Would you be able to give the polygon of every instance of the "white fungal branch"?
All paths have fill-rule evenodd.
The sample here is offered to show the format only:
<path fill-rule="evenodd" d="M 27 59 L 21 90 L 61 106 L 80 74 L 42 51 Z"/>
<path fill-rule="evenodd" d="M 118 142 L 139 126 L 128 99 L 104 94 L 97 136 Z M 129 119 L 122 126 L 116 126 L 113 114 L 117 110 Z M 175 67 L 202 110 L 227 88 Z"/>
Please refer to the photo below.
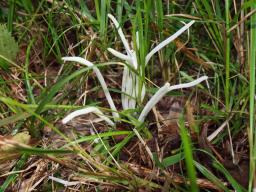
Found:
<path fill-rule="evenodd" d="M 144 122 L 145 119 L 150 110 L 157 104 L 162 97 L 168 93 L 170 85 L 169 83 L 166 83 L 164 86 L 159 89 L 147 103 L 143 109 L 140 115 L 138 120 L 141 122 Z"/>
<path fill-rule="evenodd" d="M 112 53 L 115 56 L 123 60 L 127 61 L 128 65 L 129 64 L 136 69 L 138 68 L 137 58 L 136 53 L 137 52 L 131 49 L 130 48 L 128 41 L 127 41 L 123 32 L 120 26 L 120 25 L 114 16 L 110 14 L 108 14 L 108 16 L 114 24 L 116 29 L 117 29 L 119 35 L 126 51 L 127 55 L 125 55 L 111 48 L 108 48 L 108 51 Z M 138 42 L 137 43 L 138 45 Z"/>
<path fill-rule="evenodd" d="M 157 91 L 153 97 L 149 100 L 144 108 L 141 113 L 138 120 L 141 122 L 144 122 L 145 118 L 148 114 L 151 109 L 161 100 L 163 96 L 167 94 L 169 92 L 173 90 L 179 89 L 192 87 L 204 81 L 209 78 L 207 76 L 203 76 L 199 78 L 198 79 L 193 81 L 189 83 L 180 84 L 172 86 L 171 87 L 169 83 L 167 83 Z"/>
<path fill-rule="evenodd" d="M 76 117 L 90 113 L 93 113 L 100 117 L 101 119 L 107 122 L 110 126 L 114 126 L 116 124 L 112 121 L 101 112 L 98 108 L 94 107 L 87 107 L 79 110 L 77 110 L 67 115 L 62 121 L 63 124 L 66 124 L 67 123 Z"/>
<path fill-rule="evenodd" d="M 133 62 L 132 61 L 130 57 L 119 52 L 111 48 L 108 48 L 107 50 L 114 55 L 122 60 L 124 60 L 128 62 L 129 63 Z"/>
<path fill-rule="evenodd" d="M 192 87 L 196 85 L 202 83 L 200 82 L 204 81 L 208 79 L 208 76 L 203 76 L 191 82 L 187 83 L 180 84 L 171 86 L 168 91 L 168 92 L 173 90 L 187 88 Z"/>
<path fill-rule="evenodd" d="M 116 19 L 112 14 L 108 14 L 108 16 L 112 21 L 114 23 L 115 27 L 117 30 L 121 39 L 128 54 L 132 53 L 131 52 L 131 49 L 130 49 L 128 41 L 127 41 L 123 32 L 120 26 L 120 25 Z"/>
<path fill-rule="evenodd" d="M 122 105 L 124 109 L 135 109 L 136 105 L 136 99 L 140 99 L 141 102 L 144 98 L 145 90 L 146 89 L 144 84 L 142 85 L 141 90 L 139 90 L 139 77 L 125 66 L 123 73 L 122 92 L 125 94 L 122 94 Z M 108 51 L 114 55 L 122 60 L 126 61 L 132 67 L 136 70 L 138 70 L 138 63 L 137 59 L 136 52 L 130 48 L 129 44 L 120 26 L 120 25 L 113 15 L 109 14 L 108 15 L 108 16 L 112 21 L 114 23 L 115 27 L 117 30 L 126 51 L 127 55 L 126 55 L 115 50 L 111 48 L 108 48 Z M 184 32 L 189 29 L 189 27 L 195 22 L 194 20 L 186 24 L 174 34 L 169 37 L 165 40 L 159 44 L 146 55 L 145 59 L 145 63 L 147 66 L 147 64 L 153 55 L 171 42 L 179 36 Z M 136 40 L 137 48 L 138 50 L 140 46 L 139 43 L 139 36 L 137 31 L 136 33 Z M 141 98 L 138 98 L 139 94 L 139 92 L 141 91 Z"/>
<path fill-rule="evenodd" d="M 159 44 L 146 55 L 145 62 L 147 64 L 153 55 L 164 47 L 170 43 L 174 40 L 184 32 L 189 29 L 189 27 L 195 22 L 193 19 L 192 21 L 187 24 L 186 24 L 174 34 L 166 39 L 166 40 L 163 41 Z"/>
<path fill-rule="evenodd" d="M 80 184 L 80 182 L 76 181 L 67 181 L 56 177 L 50 176 L 49 175 L 49 179 L 50 179 L 58 183 L 62 184 L 66 187 L 72 186 Z"/>
<path fill-rule="evenodd" d="M 136 100 L 138 96 L 139 91 L 138 89 L 139 79 L 137 75 L 136 74 L 129 70 L 127 66 L 125 66 L 123 72 L 122 90 L 123 94 L 121 96 L 122 103 L 123 109 L 135 109 L 136 105 Z M 125 61 L 132 67 L 136 70 L 137 70 L 138 66 L 136 51 L 132 50 L 129 45 L 128 41 L 127 41 L 121 28 L 120 29 L 120 25 L 112 14 L 108 14 L 108 16 L 112 21 L 114 23 L 115 27 L 117 30 L 126 51 L 126 55 L 115 50 L 111 48 L 107 48 L 109 49 L 107 50 L 115 56 Z M 145 86 L 143 86 L 143 91 L 145 91 Z M 138 42 L 140 41 L 136 41 L 138 47 L 139 47 Z M 139 98 L 143 101 L 143 97 Z M 144 96 L 146 94 L 140 94 Z"/>
<path fill-rule="evenodd" d="M 100 83 L 105 95 L 110 107 L 111 108 L 113 117 L 118 118 L 119 118 L 119 113 L 118 115 L 117 110 L 110 94 L 104 79 L 101 73 L 97 67 L 94 64 L 87 60 L 83 58 L 79 57 L 63 57 L 62 59 L 65 61 L 70 61 L 77 62 L 83 65 L 90 67 L 92 67 Z"/>
<path fill-rule="evenodd" d="M 233 115 L 231 115 L 227 120 L 223 122 L 221 126 L 215 130 L 212 134 L 207 137 L 207 139 L 210 143 L 222 130 L 223 132 L 223 130 L 228 124 L 231 119 L 232 119 Z"/>

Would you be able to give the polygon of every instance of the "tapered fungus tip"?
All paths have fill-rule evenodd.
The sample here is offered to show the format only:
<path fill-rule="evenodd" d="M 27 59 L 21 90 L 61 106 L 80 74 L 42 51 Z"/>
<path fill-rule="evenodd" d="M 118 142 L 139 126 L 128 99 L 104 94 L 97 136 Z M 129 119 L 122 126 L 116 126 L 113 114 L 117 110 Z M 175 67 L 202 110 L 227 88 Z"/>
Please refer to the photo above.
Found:
<path fill-rule="evenodd" d="M 190 21 L 189 25 L 190 23 L 191 25 L 195 23 L 195 20 L 191 20 L 193 21 Z"/>
<path fill-rule="evenodd" d="M 203 76 L 199 78 L 200 81 L 204 81 L 208 79 L 208 76 Z"/>
<path fill-rule="evenodd" d="M 65 62 L 66 61 L 66 57 L 62 57 L 61 59 Z"/>
<path fill-rule="evenodd" d="M 61 124 L 66 124 L 68 122 L 64 119 L 63 118 L 61 122 L 63 123 Z"/>
<path fill-rule="evenodd" d="M 169 87 L 170 87 L 170 83 L 167 82 L 167 84 L 166 82 L 164 86 Z"/>
<path fill-rule="evenodd" d="M 71 57 L 68 56 L 60 58 L 65 62 L 68 61 L 74 61 L 76 57 Z"/>
<path fill-rule="evenodd" d="M 66 60 L 71 57 L 66 56 L 61 58 L 63 59 L 61 60 Z"/>

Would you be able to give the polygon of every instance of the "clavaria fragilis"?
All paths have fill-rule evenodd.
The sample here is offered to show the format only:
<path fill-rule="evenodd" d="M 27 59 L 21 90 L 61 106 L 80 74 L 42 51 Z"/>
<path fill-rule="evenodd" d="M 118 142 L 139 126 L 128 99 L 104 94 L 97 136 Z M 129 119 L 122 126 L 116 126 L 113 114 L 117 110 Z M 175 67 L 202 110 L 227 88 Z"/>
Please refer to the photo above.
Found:
<path fill-rule="evenodd" d="M 112 98 L 110 94 L 104 79 L 101 73 L 97 67 L 94 64 L 87 60 L 83 58 L 79 57 L 63 57 L 62 59 L 65 61 L 70 61 L 77 62 L 83 65 L 90 67 L 92 67 L 101 85 L 107 100 L 112 111 L 112 113 L 113 117 L 118 118 L 119 118 L 119 113 L 118 115 L 117 110 L 114 103 Z"/>
<path fill-rule="evenodd" d="M 73 112 L 67 115 L 62 121 L 63 124 L 65 124 L 72 120 L 73 118 L 83 115 L 90 113 L 93 113 L 100 117 L 101 119 L 107 122 L 110 126 L 114 126 L 115 125 L 113 121 L 112 121 L 101 112 L 98 108 L 94 107 L 85 107 L 87 108 L 80 109 Z"/>
<path fill-rule="evenodd" d="M 145 118 L 149 112 L 163 97 L 164 96 L 169 92 L 173 90 L 181 89 L 186 88 L 192 87 L 202 82 L 203 81 L 207 80 L 208 78 L 207 76 L 203 76 L 189 83 L 180 84 L 171 86 L 169 85 L 171 84 L 167 83 L 156 92 L 147 103 L 143 109 L 138 119 L 140 122 L 144 122 Z"/>
<path fill-rule="evenodd" d="M 134 73 L 126 66 L 125 66 L 123 71 L 122 92 L 125 94 L 122 94 L 121 98 L 123 109 L 135 109 L 136 107 L 136 99 L 140 99 L 141 101 L 144 99 L 145 93 L 146 92 L 144 82 L 141 91 L 141 98 L 138 98 L 139 92 L 139 80 L 138 76 Z M 108 48 L 108 51 L 120 59 L 125 61 L 132 67 L 136 70 L 138 70 L 138 63 L 136 53 L 136 51 L 132 50 L 129 45 L 121 28 L 120 25 L 114 16 L 110 14 L 108 14 L 108 16 L 111 20 L 116 28 L 122 42 L 124 46 L 126 53 L 126 55 L 115 50 L 111 48 Z M 145 65 L 148 65 L 147 64 L 154 54 L 170 43 L 184 32 L 189 29 L 189 27 L 195 22 L 193 19 L 192 21 L 185 25 L 175 33 L 163 41 L 154 48 L 146 55 L 145 60 Z M 137 47 L 139 50 L 139 37 L 137 32 L 136 34 L 136 41 Z"/>
<path fill-rule="evenodd" d="M 113 15 L 107 14 L 114 24 L 117 30 L 126 51 L 126 55 L 115 50 L 111 48 L 108 48 L 108 51 L 114 55 L 122 60 L 126 61 L 129 66 L 125 66 L 123 71 L 122 86 L 122 93 L 121 98 L 123 109 L 136 109 L 136 100 L 139 94 L 139 79 L 138 75 L 131 71 L 129 67 L 139 71 L 138 67 L 140 67 L 137 60 L 136 51 L 132 50 L 129 45 L 119 24 Z M 146 117 L 152 108 L 169 92 L 173 90 L 192 87 L 202 82 L 203 81 L 207 80 L 208 76 L 203 76 L 189 83 L 180 84 L 171 86 L 168 82 L 156 92 L 147 103 L 140 114 L 138 118 L 139 122 L 144 122 Z M 79 57 L 63 57 L 63 61 L 70 61 L 77 62 L 81 64 L 92 68 L 96 75 L 102 87 L 112 112 L 114 119 L 119 118 L 119 114 L 118 114 L 112 98 L 103 77 L 98 68 L 89 61 L 83 58 Z M 109 126 L 113 126 L 116 124 L 107 117 L 96 107 L 86 107 L 86 108 L 75 111 L 66 116 L 62 121 L 65 124 L 74 118 L 78 116 L 90 113 L 94 113 L 107 122 Z M 191 21 L 185 25 L 174 34 L 169 37 L 159 44 L 148 53 L 145 58 L 145 67 L 153 55 L 171 42 L 188 29 L 196 21 Z M 145 145 L 146 149 L 149 154 L 151 158 L 153 158 L 152 154 L 150 150 L 138 132 L 135 127 L 134 132 L 142 143 Z M 144 83 L 141 89 L 141 102 L 145 96 L 146 90 Z M 137 32 L 136 34 L 136 40 L 137 48 L 139 48 L 139 42 Z"/>

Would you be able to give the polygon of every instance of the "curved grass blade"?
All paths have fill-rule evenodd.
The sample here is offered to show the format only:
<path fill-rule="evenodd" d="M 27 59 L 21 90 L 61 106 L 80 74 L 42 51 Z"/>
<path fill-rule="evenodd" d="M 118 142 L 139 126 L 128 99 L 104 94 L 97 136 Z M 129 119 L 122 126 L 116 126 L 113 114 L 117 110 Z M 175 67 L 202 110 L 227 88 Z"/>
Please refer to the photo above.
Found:
<path fill-rule="evenodd" d="M 223 182 L 218 179 L 214 174 L 210 172 L 207 168 L 195 161 L 194 162 L 194 163 L 196 167 L 203 175 L 217 186 L 222 190 L 225 191 L 229 191 L 229 190 L 224 184 L 223 186 Z"/>
<path fill-rule="evenodd" d="M 236 191 L 243 192 L 247 191 L 235 180 L 225 168 L 223 165 L 215 161 L 214 163 L 213 161 L 213 166 L 224 175 L 229 182 L 235 190 Z"/>

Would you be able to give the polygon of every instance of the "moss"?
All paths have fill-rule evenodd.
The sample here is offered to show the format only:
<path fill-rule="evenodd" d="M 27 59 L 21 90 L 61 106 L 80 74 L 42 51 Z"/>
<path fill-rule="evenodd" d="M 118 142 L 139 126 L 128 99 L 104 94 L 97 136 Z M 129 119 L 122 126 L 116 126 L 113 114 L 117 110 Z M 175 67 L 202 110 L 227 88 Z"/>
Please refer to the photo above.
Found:
<path fill-rule="evenodd" d="M 9 60 L 14 60 L 16 57 L 18 50 L 18 45 L 17 43 L 9 31 L 7 30 L 6 25 L 0 24 L 0 55 Z M 5 59 L 1 58 L 0 59 L 0 68 L 4 69 L 8 69 L 9 65 L 7 61 Z"/>

